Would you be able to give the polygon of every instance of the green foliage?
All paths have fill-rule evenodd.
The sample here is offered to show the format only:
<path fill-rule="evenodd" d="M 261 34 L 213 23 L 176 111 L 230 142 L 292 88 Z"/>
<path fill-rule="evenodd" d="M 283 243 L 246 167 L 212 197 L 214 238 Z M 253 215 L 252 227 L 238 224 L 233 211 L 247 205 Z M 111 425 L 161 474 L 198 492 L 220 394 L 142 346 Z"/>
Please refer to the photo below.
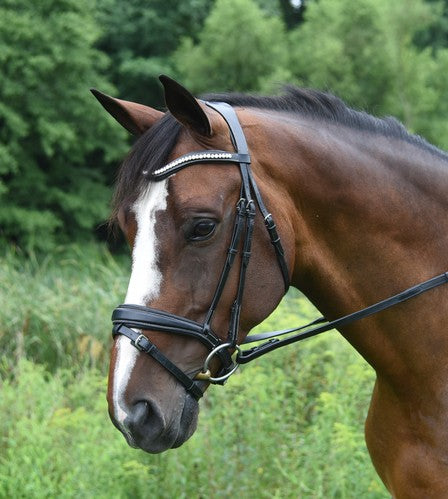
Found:
<path fill-rule="evenodd" d="M 270 17 L 252 0 L 217 0 L 205 23 L 203 30 L 198 34 L 198 44 L 191 38 L 185 38 L 173 58 L 184 83 L 195 92 L 203 92 L 208 90 L 221 91 L 231 90 L 252 91 L 269 87 L 271 81 L 288 77 L 286 34 L 284 26 L 278 17 Z"/>
<path fill-rule="evenodd" d="M 418 33 L 414 40 L 417 46 L 422 48 L 427 47 L 431 47 L 435 49 L 448 46 L 448 0 L 425 0 L 429 3 L 437 5 L 440 10 L 440 14 L 436 18 L 432 24 L 427 28 Z"/>
<path fill-rule="evenodd" d="M 44 257 L 31 254 L 28 259 L 11 251 L 0 258 L 0 348 L 5 361 L 12 367 L 22 355 L 33 361 L 43 362 L 53 370 L 60 366 L 68 367 L 73 365 L 106 367 L 108 360 L 108 349 L 110 341 L 110 314 L 113 307 L 121 302 L 127 285 L 128 275 L 128 265 L 119 266 L 106 250 L 95 246 L 85 246 L 81 249 L 75 246 L 68 248 L 60 248 Z"/>
<path fill-rule="evenodd" d="M 278 3 L 281 9 L 283 16 L 284 21 L 289 30 L 291 29 L 299 24 L 303 22 L 304 14 L 308 2 L 314 0 L 302 0 L 298 1 L 290 0 L 278 0 Z"/>
<path fill-rule="evenodd" d="M 354 3 L 348 0 L 326 0 L 306 3 L 305 21 L 287 34 L 278 14 L 268 17 L 266 12 L 273 8 L 267 2 L 261 9 L 254 0 L 217 0 L 197 37 L 186 37 L 174 54 L 173 61 L 183 82 L 197 93 L 212 90 L 223 91 L 234 90 L 272 92 L 273 84 L 283 81 L 328 90 L 342 97 L 350 104 L 378 115 L 395 115 L 413 132 L 422 134 L 430 141 L 442 147 L 448 147 L 448 137 L 446 121 L 446 86 L 444 80 L 446 57 L 442 42 L 443 28 L 446 16 L 440 2 L 410 1 L 364 0 Z M 425 48 L 425 42 L 439 49 Z"/>
<path fill-rule="evenodd" d="M 291 34 L 291 68 L 300 83 L 311 87 L 328 89 L 347 100 L 351 104 L 379 115 L 389 114 L 398 117 L 411 131 L 424 134 L 429 140 L 442 146 L 448 147 L 448 137 L 442 116 L 447 115 L 439 109 L 445 97 L 446 87 L 438 79 L 444 69 L 445 49 L 440 49 L 436 55 L 429 49 L 417 48 L 413 41 L 424 30 L 437 23 L 441 13 L 440 5 L 427 3 L 422 0 L 399 0 L 392 2 L 385 0 L 361 0 L 355 3 L 345 0 L 322 0 L 310 3 L 306 11 L 306 21 Z"/>
<path fill-rule="evenodd" d="M 111 57 L 112 63 L 109 74 L 112 81 L 126 99 L 158 106 L 163 105 L 163 98 L 157 78 L 161 73 L 173 75 L 174 67 L 169 57 L 179 44 L 181 37 L 194 34 L 200 30 L 214 0 L 153 0 L 149 2 L 141 2 L 141 0 L 98 0 L 97 18 L 99 23 L 105 30 L 99 42 L 99 47 Z"/>
<path fill-rule="evenodd" d="M 118 157 L 124 150 L 123 133 L 106 119 L 88 91 L 89 86 L 97 85 L 106 90 L 112 89 L 103 76 L 107 63 L 107 56 L 92 47 L 99 35 L 99 30 L 93 19 L 91 5 L 87 0 L 44 0 L 37 2 L 26 0 L 5 0 L 0 7 L 0 159 L 0 236 L 19 243 L 23 246 L 47 249 L 53 245 L 55 236 L 73 237 L 88 231 L 107 217 L 107 203 L 109 191 L 105 184 L 108 177 L 105 162 Z"/>
<path fill-rule="evenodd" d="M 12 242 L 27 250 L 47 250 L 57 244 L 90 237 L 92 229 L 107 218 L 111 184 L 116 165 L 110 166 L 126 151 L 125 134 L 104 112 L 86 90 L 92 86 L 127 99 L 161 106 L 163 99 L 156 75 L 166 73 L 178 78 L 195 92 L 234 90 L 270 93 L 277 83 L 290 82 L 329 90 L 344 98 L 348 103 L 378 115 L 395 115 L 413 131 L 442 147 L 448 147 L 448 99 L 445 77 L 448 61 L 448 4 L 446 0 L 358 0 L 330 0 L 306 1 L 296 10 L 288 0 L 158 0 L 144 3 L 134 0 L 48 0 L 5 0 L 0 7 L 0 201 L 0 240 Z"/>
<path fill-rule="evenodd" d="M 110 307 L 120 301 L 125 290 L 128 271 L 126 263 L 117 261 L 99 247 L 72 247 L 48 257 L 25 260 L 12 252 L 0 260 L 0 314 L 0 349 L 2 356 L 0 367 L 0 497 L 99 497 L 133 498 L 212 497 L 250 497 L 353 498 L 379 498 L 388 497 L 373 470 L 365 447 L 362 430 L 374 376 L 370 368 L 342 338 L 333 333 L 275 352 L 241 369 L 225 387 L 211 387 L 202 401 L 198 431 L 181 449 L 154 456 L 130 449 L 108 419 L 105 397 L 110 334 Z M 291 292 L 274 313 L 259 329 L 281 328 L 307 321 L 316 316 L 316 311 L 298 292 Z"/>
<path fill-rule="evenodd" d="M 3 381 L 0 409 L 2 413 L 2 423 L 0 427 L 0 438 L 2 451 L 0 455 L 0 496 L 33 498 L 58 497 L 146 497 L 150 490 L 149 467 L 143 460 L 135 460 L 124 446 L 118 434 L 113 430 L 108 419 L 104 393 L 106 380 L 94 370 L 76 376 L 72 371 L 59 370 L 55 376 L 49 376 L 42 366 L 23 360 L 18 364 L 15 379 Z"/>

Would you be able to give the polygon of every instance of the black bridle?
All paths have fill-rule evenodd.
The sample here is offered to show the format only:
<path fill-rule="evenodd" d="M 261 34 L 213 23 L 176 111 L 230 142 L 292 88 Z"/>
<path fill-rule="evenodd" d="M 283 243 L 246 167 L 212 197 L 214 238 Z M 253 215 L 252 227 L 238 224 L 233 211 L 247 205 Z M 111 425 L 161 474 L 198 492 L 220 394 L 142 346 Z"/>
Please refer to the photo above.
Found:
<path fill-rule="evenodd" d="M 207 150 L 186 154 L 150 174 L 151 181 L 159 181 L 192 164 L 205 163 L 227 163 L 238 164 L 241 176 L 240 197 L 236 207 L 236 213 L 230 245 L 217 287 L 203 324 L 167 312 L 142 306 L 127 304 L 118 306 L 112 314 L 113 336 L 125 335 L 137 349 L 149 355 L 167 369 L 197 400 L 204 395 L 196 380 L 203 380 L 215 384 L 223 384 L 239 365 L 247 363 L 275 349 L 350 323 L 381 311 L 418 295 L 435 287 L 448 282 L 448 273 L 442 274 L 380 302 L 359 311 L 329 322 L 325 318 L 320 318 L 305 326 L 247 336 L 242 344 L 268 340 L 244 352 L 237 344 L 241 309 L 247 269 L 251 253 L 251 246 L 257 206 L 263 218 L 265 226 L 274 249 L 283 279 L 286 293 L 289 286 L 289 272 L 282 245 L 272 216 L 267 210 L 250 168 L 250 155 L 244 134 L 234 109 L 230 105 L 220 102 L 206 102 L 207 105 L 219 113 L 227 122 L 235 152 L 215 150 Z M 146 336 L 139 332 L 140 329 L 172 333 L 197 339 L 210 350 L 201 372 L 192 379 L 167 358 Z M 241 249 L 241 258 L 238 284 L 235 299 L 231 308 L 227 338 L 222 341 L 211 329 L 212 320 L 236 257 Z M 213 377 L 208 369 L 213 356 L 217 356 L 221 364 L 220 370 Z M 236 359 L 232 361 L 232 352 L 237 349 Z M 289 334 L 297 331 L 302 331 L 294 336 Z M 283 335 L 291 335 L 283 339 L 278 338 Z"/>

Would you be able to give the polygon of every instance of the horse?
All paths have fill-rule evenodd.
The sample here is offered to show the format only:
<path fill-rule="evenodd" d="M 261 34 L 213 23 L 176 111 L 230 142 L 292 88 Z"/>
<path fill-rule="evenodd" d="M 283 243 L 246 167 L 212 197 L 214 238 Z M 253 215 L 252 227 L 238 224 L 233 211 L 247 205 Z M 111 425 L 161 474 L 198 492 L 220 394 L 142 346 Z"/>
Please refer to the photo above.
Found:
<path fill-rule="evenodd" d="M 341 99 L 324 92 L 287 86 L 282 95 L 270 97 L 232 93 L 209 95 L 199 99 L 173 79 L 161 75 L 167 111 L 111 97 L 96 90 L 91 90 L 106 110 L 137 139 L 118 174 L 112 212 L 132 249 L 132 270 L 125 303 L 114 311 L 114 341 L 112 345 L 107 399 L 111 419 L 132 446 L 154 454 L 182 445 L 196 430 L 201 395 L 213 383 L 223 383 L 243 360 L 266 353 L 282 341 L 269 339 L 262 349 L 243 350 L 250 331 L 274 310 L 290 285 L 299 289 L 377 372 L 365 426 L 365 440 L 375 469 L 390 492 L 397 498 L 448 497 L 448 342 L 443 307 L 448 301 L 447 275 L 448 261 L 448 155 L 418 136 L 412 135 L 396 119 L 375 117 L 347 106 Z M 398 293 L 400 299 L 350 321 L 337 321 Z"/>

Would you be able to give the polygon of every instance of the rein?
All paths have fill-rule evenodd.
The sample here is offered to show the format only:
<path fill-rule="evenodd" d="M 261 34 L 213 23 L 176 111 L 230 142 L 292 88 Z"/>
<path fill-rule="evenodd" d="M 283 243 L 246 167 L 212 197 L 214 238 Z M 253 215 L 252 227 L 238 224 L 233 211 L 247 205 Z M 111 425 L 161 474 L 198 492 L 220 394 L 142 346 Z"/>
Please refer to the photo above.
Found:
<path fill-rule="evenodd" d="M 329 322 L 322 317 L 304 326 L 278 331 L 257 334 L 246 337 L 242 344 L 265 341 L 259 345 L 243 351 L 237 343 L 241 308 L 247 268 L 251 254 L 251 245 L 257 206 L 263 217 L 266 229 L 275 252 L 284 283 L 286 292 L 289 286 L 289 273 L 282 245 L 272 216 L 266 208 L 250 167 L 250 155 L 244 134 L 234 109 L 228 104 L 220 102 L 206 102 L 206 105 L 218 112 L 227 123 L 236 153 L 217 150 L 209 150 L 187 153 L 148 175 L 152 181 L 160 181 L 190 165 L 201 163 L 234 163 L 239 165 L 241 180 L 240 198 L 237 204 L 230 246 L 214 295 L 203 324 L 167 312 L 139 305 L 125 304 L 118 306 L 112 313 L 113 336 L 125 335 L 137 349 L 149 355 L 172 374 L 197 401 L 204 394 L 197 381 L 204 381 L 215 384 L 223 384 L 238 367 L 276 349 L 345 325 L 379 312 L 448 282 L 448 272 L 435 277 L 361 310 Z M 172 333 L 195 338 L 211 350 L 204 363 L 203 369 L 192 378 L 185 373 L 172 362 L 142 333 L 141 329 Z M 212 318 L 218 305 L 236 256 L 241 251 L 241 259 L 236 296 L 230 311 L 228 334 L 224 342 L 211 329 Z M 209 364 L 215 355 L 221 361 L 221 367 L 215 376 L 211 375 Z M 282 339 L 278 338 L 297 331 L 301 332 Z M 232 361 L 232 353 L 237 350 L 236 358 Z"/>
<path fill-rule="evenodd" d="M 239 352 L 236 361 L 239 364 L 245 364 L 267 353 L 276 349 L 351 323 L 362 319 L 408 300 L 443 284 L 448 283 L 448 271 L 403 291 L 391 297 L 376 303 L 365 308 L 329 322 L 323 317 L 317 319 L 306 325 L 294 328 L 278 331 L 262 333 L 248 336 L 243 342 L 244 344 L 265 340 L 269 341 L 254 347 L 246 351 Z M 301 330 L 301 334 L 293 335 L 281 340 L 277 337 Z M 312 328 L 311 327 L 322 323 L 326 323 Z"/>

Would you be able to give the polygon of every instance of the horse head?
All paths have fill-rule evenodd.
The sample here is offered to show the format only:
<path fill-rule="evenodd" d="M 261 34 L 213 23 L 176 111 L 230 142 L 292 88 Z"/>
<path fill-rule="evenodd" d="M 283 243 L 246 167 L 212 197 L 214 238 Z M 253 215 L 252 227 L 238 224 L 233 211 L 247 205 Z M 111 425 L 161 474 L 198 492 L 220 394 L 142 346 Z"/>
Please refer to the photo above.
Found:
<path fill-rule="evenodd" d="M 143 105 L 120 100 L 93 91 L 105 109 L 138 139 L 122 166 L 117 183 L 114 214 L 132 250 L 132 273 L 122 313 L 130 320 L 122 331 L 117 329 L 112 349 L 109 375 L 108 398 L 110 416 L 130 444 L 153 453 L 179 446 L 195 431 L 199 409 L 198 400 L 215 376 L 233 370 L 233 365 L 222 366 L 251 329 L 271 313 L 285 293 L 288 262 L 292 257 L 294 231 L 287 225 L 288 197 L 279 198 L 279 193 L 288 186 L 274 186 L 264 161 L 264 137 L 257 137 L 256 116 L 239 109 L 233 117 L 243 128 L 234 133 L 228 118 L 212 105 L 196 99 L 186 89 L 167 77 L 161 77 L 168 110 L 166 114 Z M 247 134 L 254 173 L 250 170 L 248 154 L 240 154 L 235 134 Z M 199 330 L 199 334 L 176 334 L 176 321 L 180 321 L 181 327 Z M 150 309 L 156 317 L 156 325 L 137 318 Z M 207 362 L 208 376 L 203 372 L 204 361 L 214 348 L 212 358 Z M 143 343 L 153 354 L 147 355 L 138 349 Z M 279 225 L 277 230 L 266 207 L 271 210 Z M 178 369 L 183 374 L 173 375 L 172 369 Z M 190 379 L 194 388 L 186 389 Z M 278 232 L 282 235 L 282 247 L 279 241 Z M 203 337 L 212 338 L 210 345 Z M 184 375 L 187 382 L 178 382 Z"/>

